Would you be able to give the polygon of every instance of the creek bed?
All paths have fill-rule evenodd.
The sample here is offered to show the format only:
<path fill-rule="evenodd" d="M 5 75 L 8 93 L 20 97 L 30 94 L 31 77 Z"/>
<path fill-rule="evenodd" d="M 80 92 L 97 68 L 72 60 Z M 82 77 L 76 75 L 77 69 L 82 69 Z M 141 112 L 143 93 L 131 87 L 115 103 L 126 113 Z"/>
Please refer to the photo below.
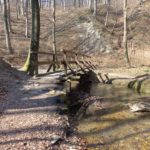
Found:
<path fill-rule="evenodd" d="M 142 112 L 134 113 L 130 111 L 126 104 L 128 103 L 144 101 L 150 103 L 150 95 L 141 95 L 131 90 L 125 88 L 117 87 L 110 85 L 97 84 L 93 84 L 88 91 L 89 95 L 97 96 L 101 97 L 100 104 L 101 102 L 101 108 L 93 104 L 88 107 L 83 117 L 78 120 L 77 127 L 78 131 L 78 135 L 83 138 L 87 141 L 87 145 L 89 150 L 93 150 L 97 149 L 108 150 L 150 150 L 150 112 Z"/>

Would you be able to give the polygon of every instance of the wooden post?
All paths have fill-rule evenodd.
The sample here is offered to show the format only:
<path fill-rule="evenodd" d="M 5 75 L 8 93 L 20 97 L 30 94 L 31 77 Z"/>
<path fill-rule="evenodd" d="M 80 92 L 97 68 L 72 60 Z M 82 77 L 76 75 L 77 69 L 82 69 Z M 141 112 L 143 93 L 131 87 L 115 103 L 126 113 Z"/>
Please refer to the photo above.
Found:
<path fill-rule="evenodd" d="M 67 52 L 63 51 L 63 57 L 64 69 L 66 77 L 67 75 L 67 69 L 66 58 L 67 60 L 66 56 L 66 53 Z"/>
<path fill-rule="evenodd" d="M 82 62 L 86 69 L 89 69 L 87 70 L 91 71 L 90 67 L 88 66 L 84 60 L 84 56 L 82 56 Z"/>
<path fill-rule="evenodd" d="M 78 54 L 76 54 L 75 59 L 76 64 L 80 67 L 83 73 L 86 73 L 85 69 L 81 66 L 78 60 Z"/>

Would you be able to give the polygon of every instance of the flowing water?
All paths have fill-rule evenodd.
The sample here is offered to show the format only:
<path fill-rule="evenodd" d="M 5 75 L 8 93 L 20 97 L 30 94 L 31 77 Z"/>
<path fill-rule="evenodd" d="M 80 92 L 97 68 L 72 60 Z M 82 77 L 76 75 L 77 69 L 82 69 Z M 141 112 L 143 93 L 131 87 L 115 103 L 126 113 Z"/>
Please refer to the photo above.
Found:
<path fill-rule="evenodd" d="M 128 89 L 117 87 L 110 85 L 102 85 L 98 84 L 92 86 L 90 90 L 91 95 L 99 96 L 103 97 L 101 101 L 102 107 L 96 111 L 90 114 L 87 114 L 79 121 L 77 126 L 79 134 L 82 138 L 85 138 L 88 143 L 88 149 L 91 150 L 101 149 L 104 150 L 150 150 L 150 112 L 142 112 L 134 113 L 130 111 L 126 104 L 135 102 L 139 101 L 143 101 L 150 102 L 150 95 L 141 95 L 132 91 Z"/>

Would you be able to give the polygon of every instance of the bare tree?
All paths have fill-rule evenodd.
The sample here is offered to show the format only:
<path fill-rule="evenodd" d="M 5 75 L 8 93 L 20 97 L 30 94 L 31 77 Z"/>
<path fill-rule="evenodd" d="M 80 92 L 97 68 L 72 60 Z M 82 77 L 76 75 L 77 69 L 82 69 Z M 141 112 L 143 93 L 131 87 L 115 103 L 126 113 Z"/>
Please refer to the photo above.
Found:
<path fill-rule="evenodd" d="M 20 13 L 20 9 L 19 2 L 20 1 L 16 0 L 16 15 L 18 20 Z"/>
<path fill-rule="evenodd" d="M 21 11 L 21 15 L 24 16 L 24 0 L 20 0 L 20 4 L 21 8 L 20 6 Z"/>
<path fill-rule="evenodd" d="M 92 9 L 92 0 L 89 0 L 89 3 L 88 4 L 90 9 Z"/>
<path fill-rule="evenodd" d="M 110 1 L 111 0 L 107 0 L 107 5 L 106 3 L 107 7 L 107 10 L 105 22 L 105 26 L 107 26 L 109 14 Z"/>
<path fill-rule="evenodd" d="M 9 32 L 12 32 L 11 19 L 10 5 L 10 0 L 7 0 L 7 9 L 8 19 L 7 17 L 8 21 L 8 24 Z"/>
<path fill-rule="evenodd" d="M 56 28 L 56 2 L 57 1 L 53 0 L 53 62 L 55 63 L 57 58 L 56 57 L 56 36 L 55 32 Z M 56 67 L 54 63 L 53 67 L 53 71 L 55 71 Z"/>
<path fill-rule="evenodd" d="M 40 30 L 40 15 L 39 2 L 36 0 L 37 1 L 33 0 L 31 1 L 32 9 L 32 35 L 31 39 L 30 52 L 30 57 L 29 72 L 30 75 L 38 74 L 38 63 L 37 65 L 38 59 L 38 54 L 39 46 Z"/>
<path fill-rule="evenodd" d="M 7 4 L 6 0 L 3 0 L 3 11 L 4 25 L 5 33 L 6 41 L 7 51 L 8 49 L 9 53 L 13 53 L 13 51 L 11 45 L 10 36 L 9 32 L 9 28 L 8 25 L 9 27 L 8 22 L 8 15 L 7 10 L 8 10 L 7 8 Z"/>
<path fill-rule="evenodd" d="M 130 66 L 130 62 L 128 52 L 128 47 L 127 34 L 127 0 L 124 0 L 123 8 L 124 10 L 124 31 L 123 44 L 125 55 L 125 59 L 128 66 Z"/>
<path fill-rule="evenodd" d="M 0 1 L 0 9 L 2 12 L 2 9 L 3 11 L 2 4 L 1 0 Z"/>
<path fill-rule="evenodd" d="M 97 14 L 97 0 L 94 0 L 94 9 L 93 16 L 96 16 Z"/>
<path fill-rule="evenodd" d="M 38 59 L 38 52 L 39 48 L 40 32 L 40 11 L 39 4 L 38 0 L 34 1 L 36 0 L 31 0 L 32 14 L 32 31 L 30 47 L 27 59 L 25 63 L 25 64 L 21 70 L 28 72 L 30 76 L 31 75 L 32 76 L 36 74 L 37 76 L 38 72 L 38 63 L 37 65 Z"/>
<path fill-rule="evenodd" d="M 73 1 L 74 7 L 76 7 L 76 0 Z"/>
<path fill-rule="evenodd" d="M 25 7 L 25 20 L 26 24 L 25 31 L 25 37 L 28 38 L 28 0 L 26 0 Z"/>

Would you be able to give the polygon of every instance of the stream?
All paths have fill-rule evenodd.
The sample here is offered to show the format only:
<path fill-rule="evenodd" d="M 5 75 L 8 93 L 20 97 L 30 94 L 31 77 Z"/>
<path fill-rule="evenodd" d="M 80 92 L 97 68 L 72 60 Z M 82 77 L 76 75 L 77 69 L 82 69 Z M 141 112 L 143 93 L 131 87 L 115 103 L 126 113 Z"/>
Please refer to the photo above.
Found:
<path fill-rule="evenodd" d="M 88 92 L 91 96 L 97 96 L 101 97 L 100 104 L 101 102 L 101 107 L 97 106 L 97 104 L 93 104 L 88 107 L 83 117 L 77 122 L 78 135 L 83 138 L 87 141 L 87 145 L 89 150 L 97 150 L 95 149 L 110 150 L 150 150 L 150 112 L 131 112 L 127 104 L 129 103 L 138 102 L 142 101 L 150 103 L 150 95 L 144 95 L 136 93 L 129 89 L 120 87 L 116 87 L 112 85 L 96 84 L 92 84 Z"/>

